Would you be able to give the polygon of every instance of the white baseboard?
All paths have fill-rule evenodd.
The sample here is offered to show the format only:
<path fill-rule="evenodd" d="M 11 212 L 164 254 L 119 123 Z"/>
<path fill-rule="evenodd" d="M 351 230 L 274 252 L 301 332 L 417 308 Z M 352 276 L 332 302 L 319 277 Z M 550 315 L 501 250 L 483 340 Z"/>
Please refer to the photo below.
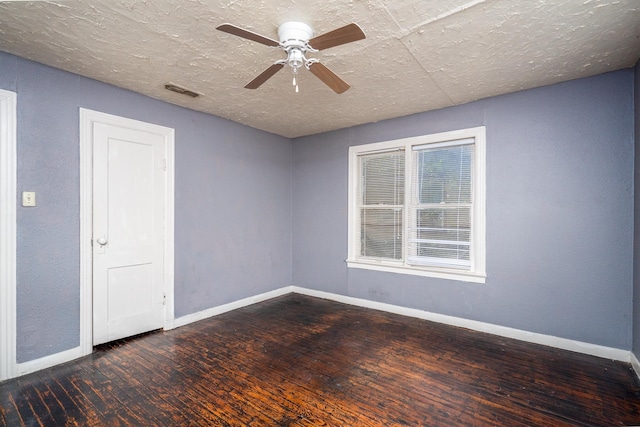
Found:
<path fill-rule="evenodd" d="M 292 286 L 287 286 L 279 289 L 243 299 L 195 313 L 175 319 L 172 325 L 174 328 L 236 309 L 287 294 L 292 292 Z M 86 355 L 82 350 L 81 346 L 30 361 L 22 363 L 16 365 L 15 377 L 24 375 L 68 362 Z"/>
<path fill-rule="evenodd" d="M 633 352 L 630 352 L 630 362 L 637 376 L 640 378 L 640 362 L 637 358 Z"/>
<path fill-rule="evenodd" d="M 17 364 L 17 376 L 19 376 L 27 374 L 68 362 L 86 355 L 82 352 L 82 348 L 79 346 L 74 348 L 57 353 L 30 361 Z"/>
<path fill-rule="evenodd" d="M 173 322 L 173 327 L 179 327 L 233 310 L 274 298 L 293 292 L 293 286 L 287 286 L 285 287 L 254 296 L 246 298 L 219 306 L 214 307 L 198 312 L 177 318 Z"/>
<path fill-rule="evenodd" d="M 293 292 L 343 303 L 422 319 L 444 324 L 460 327 L 504 337 L 553 347 L 619 361 L 630 363 L 630 351 L 618 349 L 537 333 L 451 316 L 415 309 L 330 293 L 293 286 Z"/>
<path fill-rule="evenodd" d="M 634 354 L 630 351 L 618 349 L 547 335 L 451 316 L 379 302 L 294 286 L 286 286 L 278 289 L 177 318 L 173 321 L 173 327 L 179 327 L 240 308 L 291 293 L 296 293 L 361 307 L 368 308 L 464 328 L 495 335 L 548 346 L 609 359 L 630 363 L 640 378 L 640 363 Z M 44 369 L 76 359 L 85 355 L 80 346 L 75 348 L 31 361 L 22 363 L 17 365 L 17 372 L 18 376 Z"/>

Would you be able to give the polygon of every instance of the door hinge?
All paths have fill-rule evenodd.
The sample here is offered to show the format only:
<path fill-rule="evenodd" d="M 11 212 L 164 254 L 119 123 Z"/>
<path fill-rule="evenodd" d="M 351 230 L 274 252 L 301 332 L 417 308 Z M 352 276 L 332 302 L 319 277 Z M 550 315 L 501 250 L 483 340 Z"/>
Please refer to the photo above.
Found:
<path fill-rule="evenodd" d="M 162 304 L 165 305 L 166 305 L 166 293 L 163 293 L 163 299 Z"/>
<path fill-rule="evenodd" d="M 163 159 L 161 163 L 161 168 L 163 171 L 167 171 L 167 159 Z"/>

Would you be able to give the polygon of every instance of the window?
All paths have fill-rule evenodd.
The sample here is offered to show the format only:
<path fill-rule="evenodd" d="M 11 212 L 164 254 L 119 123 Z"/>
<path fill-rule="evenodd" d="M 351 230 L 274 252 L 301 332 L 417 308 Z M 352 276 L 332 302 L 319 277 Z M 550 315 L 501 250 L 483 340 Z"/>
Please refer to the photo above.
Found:
<path fill-rule="evenodd" d="M 349 153 L 349 267 L 371 269 L 484 283 L 485 267 L 485 127 L 450 132 L 351 147 Z"/>

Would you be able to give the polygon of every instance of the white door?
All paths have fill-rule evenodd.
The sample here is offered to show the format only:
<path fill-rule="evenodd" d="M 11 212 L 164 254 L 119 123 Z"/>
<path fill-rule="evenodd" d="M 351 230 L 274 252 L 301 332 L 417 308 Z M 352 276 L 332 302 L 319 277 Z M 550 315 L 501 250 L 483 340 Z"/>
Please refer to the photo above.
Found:
<path fill-rule="evenodd" d="M 164 225 L 166 154 L 164 136 L 150 132 L 94 122 L 93 135 L 93 344 L 99 344 L 163 327 L 165 309 L 164 280 Z"/>

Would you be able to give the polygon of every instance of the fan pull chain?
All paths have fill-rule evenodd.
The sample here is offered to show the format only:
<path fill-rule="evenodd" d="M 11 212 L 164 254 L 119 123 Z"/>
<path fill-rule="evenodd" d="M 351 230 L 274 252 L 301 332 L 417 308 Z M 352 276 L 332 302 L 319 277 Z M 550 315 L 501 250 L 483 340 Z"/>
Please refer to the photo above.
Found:
<path fill-rule="evenodd" d="M 293 67 L 293 81 L 292 83 L 295 87 L 295 92 L 298 93 L 299 93 L 299 88 L 297 82 L 297 75 L 298 69 L 297 67 Z"/>

